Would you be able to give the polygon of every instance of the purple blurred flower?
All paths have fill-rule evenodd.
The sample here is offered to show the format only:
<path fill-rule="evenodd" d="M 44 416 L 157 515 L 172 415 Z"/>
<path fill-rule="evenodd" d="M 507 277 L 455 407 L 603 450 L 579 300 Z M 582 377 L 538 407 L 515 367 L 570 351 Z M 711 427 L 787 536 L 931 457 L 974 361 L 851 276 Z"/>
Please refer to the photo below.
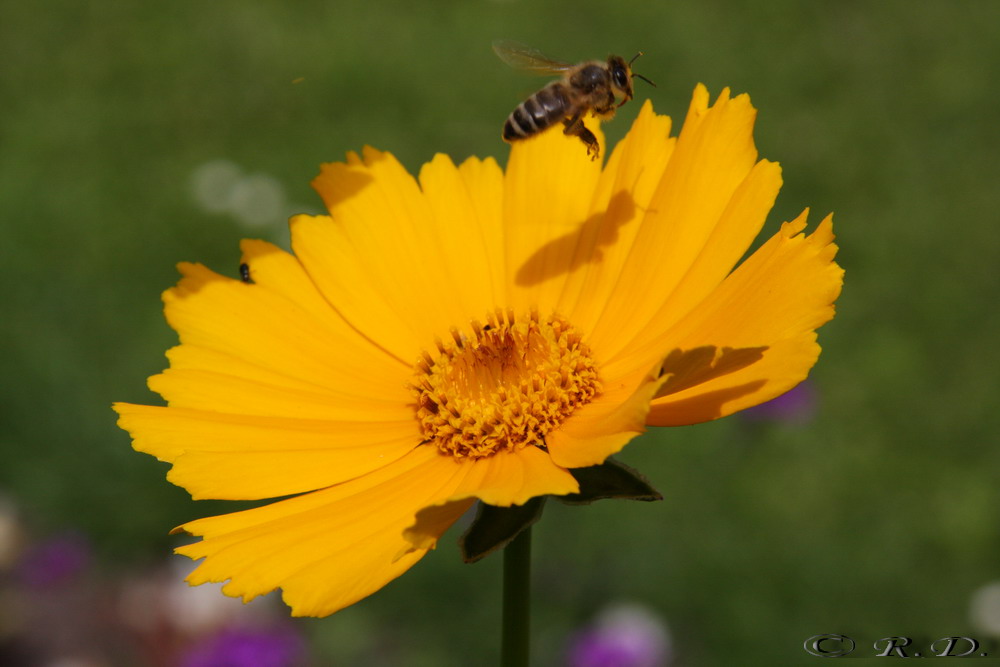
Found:
<path fill-rule="evenodd" d="M 305 645 L 301 637 L 289 628 L 231 628 L 205 638 L 190 649 L 180 662 L 181 667 L 291 667 L 304 663 Z"/>
<path fill-rule="evenodd" d="M 28 586 L 34 588 L 48 588 L 65 585 L 86 569 L 90 561 L 90 549 L 88 541 L 79 533 L 65 533 L 31 545 L 22 555 L 19 570 L 20 579 Z"/>
<path fill-rule="evenodd" d="M 815 414 L 817 408 L 818 396 L 814 385 L 806 380 L 787 392 L 767 402 L 745 410 L 739 413 L 745 420 L 753 422 L 782 422 L 794 424 L 802 424 L 811 420 Z"/>
<path fill-rule="evenodd" d="M 670 651 L 670 639 L 665 625 L 652 611 L 637 605 L 621 605 L 607 609 L 601 613 L 589 629 L 579 633 L 574 637 L 569 651 L 567 664 L 571 667 L 661 667 L 666 665 Z"/>

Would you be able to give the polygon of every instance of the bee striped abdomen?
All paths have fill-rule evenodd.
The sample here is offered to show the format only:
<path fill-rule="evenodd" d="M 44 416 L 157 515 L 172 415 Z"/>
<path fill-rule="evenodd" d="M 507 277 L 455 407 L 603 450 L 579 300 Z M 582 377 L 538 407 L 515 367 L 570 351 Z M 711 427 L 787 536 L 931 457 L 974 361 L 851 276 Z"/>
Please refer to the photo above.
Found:
<path fill-rule="evenodd" d="M 522 103 L 508 116 L 503 129 L 503 139 L 507 141 L 513 141 L 534 135 L 565 117 L 569 106 L 569 101 L 565 92 L 562 82 L 554 82 L 530 97 Z"/>

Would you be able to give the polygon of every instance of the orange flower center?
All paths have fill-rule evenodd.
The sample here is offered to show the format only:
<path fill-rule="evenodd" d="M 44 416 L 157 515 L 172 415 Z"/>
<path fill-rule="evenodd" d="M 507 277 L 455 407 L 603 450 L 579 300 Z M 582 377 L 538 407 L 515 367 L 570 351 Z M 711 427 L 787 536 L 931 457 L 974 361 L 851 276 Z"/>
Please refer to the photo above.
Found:
<path fill-rule="evenodd" d="M 414 379 L 411 386 L 417 398 L 417 415 L 427 442 L 435 444 L 441 452 L 459 458 L 481 458 L 503 451 L 514 451 L 529 445 L 545 447 L 545 434 L 558 426 L 577 408 L 591 401 L 602 389 L 590 350 L 572 326 L 556 315 L 544 320 L 534 311 L 526 318 L 516 318 L 512 310 L 489 315 L 487 325 L 472 321 L 473 338 L 468 338 L 456 329 L 451 330 L 452 342 L 437 340 L 437 356 L 425 352 L 415 366 Z"/>

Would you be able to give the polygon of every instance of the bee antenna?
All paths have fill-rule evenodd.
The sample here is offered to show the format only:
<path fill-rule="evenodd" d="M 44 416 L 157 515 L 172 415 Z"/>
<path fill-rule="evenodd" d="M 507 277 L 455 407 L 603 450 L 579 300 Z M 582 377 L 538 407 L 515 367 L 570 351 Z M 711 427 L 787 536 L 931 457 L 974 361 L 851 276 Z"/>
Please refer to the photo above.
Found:
<path fill-rule="evenodd" d="M 640 51 L 627 63 L 631 66 L 637 58 L 645 54 L 641 51 Z"/>
<path fill-rule="evenodd" d="M 633 73 L 633 76 L 641 79 L 656 88 L 656 84 L 652 81 L 646 77 L 642 75 L 637 73 Z"/>

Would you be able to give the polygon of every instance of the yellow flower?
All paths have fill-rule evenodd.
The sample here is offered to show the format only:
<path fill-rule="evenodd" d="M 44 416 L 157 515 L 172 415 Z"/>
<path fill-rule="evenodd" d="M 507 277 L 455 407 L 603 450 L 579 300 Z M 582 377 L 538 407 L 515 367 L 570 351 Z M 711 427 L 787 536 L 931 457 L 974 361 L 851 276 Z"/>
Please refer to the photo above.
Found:
<path fill-rule="evenodd" d="M 193 521 L 177 528 L 203 538 L 177 551 L 203 563 L 188 577 L 191 584 L 227 581 L 223 592 L 247 600 L 281 587 L 294 615 L 328 615 L 376 591 L 413 565 L 476 499 L 501 507 L 524 503 L 535 495 L 576 493 L 579 485 L 568 469 L 599 464 L 650 425 L 682 425 L 713 419 L 774 398 L 803 380 L 819 355 L 815 329 L 831 318 L 842 280 L 829 217 L 805 236 L 805 213 L 787 224 L 737 268 L 732 270 L 760 230 L 782 184 L 778 164 L 758 159 L 751 132 L 756 113 L 746 95 L 730 98 L 727 90 L 709 107 L 707 90 L 698 86 L 679 138 L 670 138 L 670 118 L 654 114 L 648 102 L 604 168 L 557 129 L 513 146 L 506 173 L 492 160 L 469 159 L 458 166 L 439 154 L 413 179 L 390 154 L 368 149 L 342 163 L 326 164 L 313 184 L 329 209 L 329 216 L 298 216 L 291 220 L 293 255 L 262 241 L 242 242 L 250 282 L 232 279 L 195 264 L 180 264 L 183 280 L 164 294 L 166 316 L 182 342 L 168 353 L 170 368 L 149 381 L 168 407 L 116 404 L 121 426 L 132 434 L 135 448 L 173 464 L 167 478 L 197 498 L 240 499 L 290 498 L 246 511 Z"/>

